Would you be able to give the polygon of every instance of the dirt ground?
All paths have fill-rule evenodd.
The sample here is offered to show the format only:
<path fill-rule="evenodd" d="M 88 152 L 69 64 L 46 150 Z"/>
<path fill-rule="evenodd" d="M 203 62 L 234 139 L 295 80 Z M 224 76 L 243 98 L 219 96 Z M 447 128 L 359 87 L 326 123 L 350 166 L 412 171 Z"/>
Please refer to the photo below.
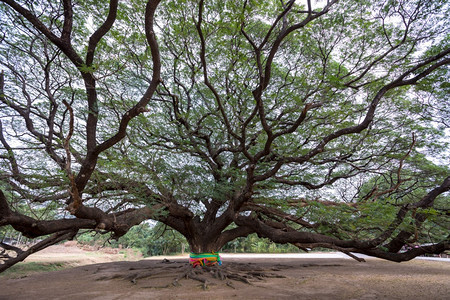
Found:
<path fill-rule="evenodd" d="M 75 267 L 63 270 L 30 275 L 23 278 L 10 278 L 0 277 L 0 299 L 34 299 L 59 299 L 63 300 L 90 299 L 102 300 L 117 299 L 227 299 L 413 299 L 450 299 L 450 262 L 417 260 L 399 264 L 371 258 L 361 263 L 351 259 L 337 258 L 304 258 L 245 256 L 222 255 L 223 266 L 246 266 L 259 269 L 272 274 L 282 275 L 286 278 L 265 278 L 261 280 L 253 279 L 250 285 L 239 282 L 233 282 L 234 289 L 218 279 L 208 279 L 211 284 L 207 290 L 203 290 L 199 281 L 180 279 L 181 285 L 162 288 L 182 273 L 187 263 L 187 257 L 167 257 L 171 262 L 163 262 L 163 258 L 137 260 L 132 254 L 126 257 L 122 254 L 86 251 L 76 247 L 54 246 L 28 257 L 27 261 L 48 262 L 68 261 Z M 129 280 L 113 277 L 119 274 L 141 274 L 149 271 L 154 274 L 150 277 L 139 279 L 134 283 Z"/>

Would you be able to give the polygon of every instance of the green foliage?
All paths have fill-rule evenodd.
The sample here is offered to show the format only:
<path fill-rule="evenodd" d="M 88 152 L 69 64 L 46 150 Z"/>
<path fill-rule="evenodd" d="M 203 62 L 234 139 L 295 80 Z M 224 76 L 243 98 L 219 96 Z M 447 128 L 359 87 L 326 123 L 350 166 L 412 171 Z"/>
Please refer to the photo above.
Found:
<path fill-rule="evenodd" d="M 98 68 L 98 66 L 93 65 L 91 66 L 83 65 L 78 68 L 82 73 L 94 73 Z"/>
<path fill-rule="evenodd" d="M 221 252 L 232 253 L 296 253 L 300 251 L 297 247 L 289 244 L 277 244 L 272 242 L 268 239 L 264 238 L 260 238 L 255 234 L 251 234 L 244 238 L 238 238 L 234 240 L 227 243 L 221 250 Z"/>
<path fill-rule="evenodd" d="M 78 236 L 77 239 L 79 243 L 95 246 L 109 246 L 118 249 L 119 245 L 125 248 L 131 248 L 137 250 L 145 256 L 176 254 L 188 251 L 188 245 L 185 238 L 179 233 L 171 229 L 160 223 L 153 225 L 147 223 L 143 223 L 132 228 L 123 236 L 116 240 L 112 240 L 106 235 L 97 234 L 94 232 L 87 232 Z"/>

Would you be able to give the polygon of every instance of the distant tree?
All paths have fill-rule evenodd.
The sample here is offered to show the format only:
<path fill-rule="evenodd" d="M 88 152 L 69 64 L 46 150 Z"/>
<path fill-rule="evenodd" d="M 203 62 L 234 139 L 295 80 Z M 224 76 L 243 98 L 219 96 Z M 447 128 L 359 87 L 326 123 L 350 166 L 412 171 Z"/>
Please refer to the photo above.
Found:
<path fill-rule="evenodd" d="M 97 233 L 93 229 L 83 233 L 76 237 L 79 243 L 94 246 L 109 246 L 115 248 L 123 247 L 124 248 L 131 248 L 139 251 L 145 256 L 158 255 L 175 254 L 184 253 L 187 248 L 188 250 L 186 239 L 181 234 L 161 223 L 157 223 L 156 225 L 151 225 L 147 223 L 142 223 L 131 228 L 127 233 L 116 240 L 111 240 L 109 236 Z"/>
<path fill-rule="evenodd" d="M 279 244 L 291 243 L 301 249 L 320 247 L 359 253 L 395 261 L 405 261 L 425 253 L 440 253 L 448 248 L 448 218 L 450 179 L 448 161 L 449 71 L 448 5 L 446 1 L 373 1 L 217 0 L 141 1 L 106 1 L 84 0 L 42 1 L 0 0 L 0 99 L 1 103 L 0 122 L 0 227 L 9 225 L 27 237 L 47 237 L 27 250 L 14 249 L 18 254 L 4 259 L 0 272 L 39 249 L 76 236 L 81 229 L 91 229 L 118 238 L 148 218 L 159 221 L 184 235 L 194 253 L 218 251 L 228 242 L 253 233 Z M 432 244 L 399 253 L 404 245 L 426 242 Z M 32 212 L 43 208 L 54 213 L 39 215 Z"/>

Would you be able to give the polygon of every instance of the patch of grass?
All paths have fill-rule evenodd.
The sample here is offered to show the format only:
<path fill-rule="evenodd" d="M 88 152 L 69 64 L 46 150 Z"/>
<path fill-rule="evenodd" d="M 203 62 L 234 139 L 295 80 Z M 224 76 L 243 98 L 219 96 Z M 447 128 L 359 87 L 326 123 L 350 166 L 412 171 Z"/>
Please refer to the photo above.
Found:
<path fill-rule="evenodd" d="M 36 262 L 30 262 L 26 263 L 20 263 L 13 266 L 4 272 L 0 273 L 0 277 L 9 278 L 23 278 L 33 274 L 45 272 L 56 271 L 61 270 L 67 268 L 71 266 L 69 263 L 63 262 L 42 263 Z"/>

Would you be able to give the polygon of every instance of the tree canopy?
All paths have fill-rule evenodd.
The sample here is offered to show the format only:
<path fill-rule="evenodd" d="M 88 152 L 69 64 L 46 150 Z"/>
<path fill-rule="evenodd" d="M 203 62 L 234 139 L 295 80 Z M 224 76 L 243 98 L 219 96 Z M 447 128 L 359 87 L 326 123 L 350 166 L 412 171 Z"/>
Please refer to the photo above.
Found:
<path fill-rule="evenodd" d="M 439 253 L 448 249 L 449 173 L 449 84 L 448 3 L 444 1 L 401 0 L 377 1 L 214 0 L 142 1 L 49 0 L 31 1 L 0 0 L 0 143 L 0 227 L 8 226 L 30 238 L 42 237 L 42 241 L 26 250 L 3 244 L 1 271 L 32 253 L 60 241 L 74 238 L 81 229 L 91 229 L 117 238 L 145 220 L 158 220 L 185 236 L 193 253 L 218 251 L 229 241 L 255 233 L 276 243 L 290 243 L 301 249 L 322 247 L 340 251 L 361 253 L 394 261 L 405 261 L 425 253 Z M 400 251 L 418 243 L 423 246 Z"/>

